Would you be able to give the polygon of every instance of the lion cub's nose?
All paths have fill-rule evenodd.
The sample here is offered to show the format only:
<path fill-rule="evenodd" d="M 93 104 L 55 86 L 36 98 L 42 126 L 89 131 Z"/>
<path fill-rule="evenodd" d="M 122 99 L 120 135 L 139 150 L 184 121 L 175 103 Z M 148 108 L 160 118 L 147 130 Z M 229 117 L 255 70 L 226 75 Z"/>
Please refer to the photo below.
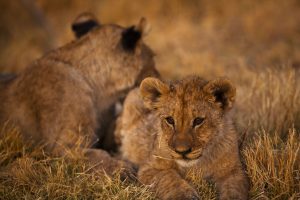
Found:
<path fill-rule="evenodd" d="M 191 152 L 192 150 L 192 143 L 191 138 L 187 137 L 182 137 L 185 135 L 180 135 L 175 137 L 174 137 L 170 146 L 174 149 L 175 152 L 183 156 Z"/>
<path fill-rule="evenodd" d="M 192 149 L 188 146 L 182 145 L 177 146 L 175 148 L 175 152 L 184 156 L 185 155 L 191 152 Z"/>

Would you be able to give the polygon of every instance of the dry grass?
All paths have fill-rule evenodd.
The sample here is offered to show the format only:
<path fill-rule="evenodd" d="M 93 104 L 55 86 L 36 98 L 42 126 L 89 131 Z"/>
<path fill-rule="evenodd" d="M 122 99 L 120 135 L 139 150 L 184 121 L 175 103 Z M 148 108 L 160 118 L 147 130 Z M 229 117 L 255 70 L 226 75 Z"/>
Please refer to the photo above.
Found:
<path fill-rule="evenodd" d="M 292 128 L 288 133 L 288 137 L 283 141 L 277 133 L 271 134 L 270 133 L 263 131 L 258 132 L 255 139 L 251 141 L 243 151 L 243 153 L 252 185 L 251 191 L 251 195 L 253 199 L 295 199 L 300 199 L 300 156 L 299 152 L 300 148 L 300 139 L 299 134 Z"/>
<path fill-rule="evenodd" d="M 31 145 L 24 144 L 18 132 L 14 129 L 2 129 L 2 137 L 0 144 L 0 193 L 1 199 L 107 199 L 155 199 L 155 195 L 146 187 L 138 184 L 122 182 L 119 179 L 117 174 L 115 178 L 109 178 L 102 173 L 94 174 L 89 173 L 90 166 L 86 166 L 84 157 L 77 156 L 70 159 L 45 154 L 41 148 L 32 148 Z M 280 135 L 276 133 L 271 134 L 264 131 L 257 132 L 255 137 L 246 142 L 242 151 L 243 158 L 247 167 L 247 172 L 251 181 L 251 199 L 300 199 L 300 138 L 295 129 L 291 129 L 286 139 L 281 139 Z M 202 179 L 201 172 L 191 170 L 187 177 L 190 182 L 196 187 L 200 195 L 205 199 L 216 199 L 216 193 L 214 185 Z"/>
<path fill-rule="evenodd" d="M 234 114 L 235 122 L 240 133 L 246 133 L 246 139 L 243 144 L 242 153 L 251 182 L 251 199 L 300 199 L 300 155 L 299 151 L 300 115 L 300 4 L 298 0 L 222 0 L 218 1 L 202 0 L 189 0 L 155 1 L 121 0 L 117 1 L 69 0 L 53 1 L 37 0 L 37 6 L 44 13 L 44 24 L 39 21 L 18 1 L 0 1 L 0 7 L 4 9 L 0 14 L 0 72 L 19 72 L 27 65 L 50 49 L 62 45 L 73 38 L 69 24 L 79 12 L 88 10 L 94 12 L 103 23 L 110 22 L 130 25 L 136 22 L 140 16 L 144 16 L 151 22 L 153 30 L 146 40 L 157 54 L 157 66 L 162 75 L 167 78 L 177 78 L 192 74 L 198 74 L 208 79 L 218 76 L 228 76 L 237 86 L 237 100 Z M 33 148 L 27 144 L 23 144 L 16 130 L 4 128 L 4 136 L 0 141 L 0 199 L 151 199 L 155 197 L 145 186 L 123 183 L 116 178 L 112 179 L 102 175 L 85 173 L 89 166 L 84 166 L 83 157 L 75 156 L 71 159 L 59 158 L 44 154 L 41 148 Z M 200 172 L 191 172 L 189 178 L 204 199 L 216 199 L 214 186 L 202 180 Z"/>
<path fill-rule="evenodd" d="M 22 139 L 18 131 L 12 128 L 6 128 L 1 131 L 2 138 L 0 142 L 0 195 L 1 199 L 86 199 L 104 199 L 154 199 L 153 194 L 149 192 L 147 188 L 141 185 L 125 183 L 120 181 L 118 175 L 114 178 L 110 178 L 102 173 L 89 173 L 91 167 L 85 164 L 85 158 L 79 156 L 68 159 L 51 155 L 47 155 L 38 147 L 32 148 L 31 145 L 22 143 Z"/>
<path fill-rule="evenodd" d="M 251 83 L 247 85 L 240 85 L 238 88 L 237 108 L 236 121 L 242 128 L 248 126 L 250 132 L 255 132 L 256 130 L 263 129 L 268 132 L 278 132 L 283 138 L 287 134 L 290 128 L 294 127 L 298 130 L 300 130 L 300 100 L 299 73 L 297 74 L 296 70 L 288 67 L 284 69 L 268 69 L 262 72 L 254 73 Z"/>

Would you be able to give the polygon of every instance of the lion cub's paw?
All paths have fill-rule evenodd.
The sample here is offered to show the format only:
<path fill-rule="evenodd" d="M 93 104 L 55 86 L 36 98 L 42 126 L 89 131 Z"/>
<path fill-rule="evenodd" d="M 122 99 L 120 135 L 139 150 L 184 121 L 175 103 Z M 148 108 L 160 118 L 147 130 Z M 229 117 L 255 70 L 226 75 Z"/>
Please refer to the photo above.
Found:
<path fill-rule="evenodd" d="M 170 195 L 170 193 L 166 199 L 169 200 L 200 200 L 200 198 L 196 191 L 196 190 L 191 187 L 187 188 L 188 187 L 184 187 L 182 188 L 178 188 L 173 191 L 173 194 Z"/>
<path fill-rule="evenodd" d="M 137 167 L 133 164 L 130 162 L 122 160 L 118 160 L 119 169 L 120 177 L 120 178 L 122 181 L 135 182 L 137 181 Z"/>
<path fill-rule="evenodd" d="M 183 193 L 179 196 L 180 197 L 176 199 L 180 200 L 178 199 L 185 200 L 200 200 L 200 198 L 195 190 L 191 190 L 189 191 L 184 191 L 184 193 Z"/>

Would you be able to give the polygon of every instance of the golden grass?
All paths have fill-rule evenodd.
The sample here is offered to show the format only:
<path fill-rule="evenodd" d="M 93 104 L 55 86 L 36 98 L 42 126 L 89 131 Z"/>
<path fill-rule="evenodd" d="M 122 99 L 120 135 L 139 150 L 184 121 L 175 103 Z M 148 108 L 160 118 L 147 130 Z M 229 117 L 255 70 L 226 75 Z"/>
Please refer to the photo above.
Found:
<path fill-rule="evenodd" d="M 85 165 L 85 159 L 79 156 L 71 158 L 57 157 L 51 155 L 47 155 L 39 148 L 23 143 L 19 133 L 14 128 L 2 130 L 2 139 L 0 142 L 0 193 L 1 199 L 111 199 L 155 199 L 155 194 L 150 192 L 148 188 L 139 184 L 120 182 L 118 175 L 112 179 L 102 173 L 89 173 L 90 166 Z M 263 130 L 256 133 L 255 137 L 245 142 L 242 151 L 242 155 L 247 168 L 247 172 L 251 182 L 251 189 L 250 193 L 251 199 L 300 199 L 300 138 L 295 129 L 290 129 L 287 138 L 281 139 L 280 135 L 276 132 L 271 134 Z M 192 170 L 188 173 L 187 178 L 195 187 L 204 199 L 216 199 L 217 195 L 214 185 L 202 179 L 201 172 Z"/>
<path fill-rule="evenodd" d="M 89 173 L 90 167 L 85 164 L 85 158 L 76 156 L 72 158 L 56 157 L 52 155 L 47 155 L 38 147 L 32 148 L 31 145 L 23 143 L 19 133 L 14 128 L 7 128 L 2 130 L 2 138 L 0 142 L 0 195 L 1 199 L 104 199 L 154 199 L 153 194 L 144 186 L 121 182 L 117 174 L 115 178 L 111 178 L 102 173 Z"/>
<path fill-rule="evenodd" d="M 280 138 L 279 134 L 275 133 L 271 134 L 264 131 L 257 132 L 257 137 L 248 143 L 247 147 L 243 151 L 243 153 L 252 185 L 251 190 L 251 195 L 253 199 L 262 199 L 266 198 L 273 199 L 300 199 L 300 156 L 299 152 L 300 148 L 300 140 L 299 133 L 296 132 L 295 129 L 291 129 L 288 133 L 288 137 L 284 140 Z"/>
<path fill-rule="evenodd" d="M 300 128 L 300 100 L 299 73 L 294 69 L 287 67 L 284 69 L 269 69 L 256 73 L 252 76 L 252 82 L 247 85 L 238 85 L 237 112 L 235 117 L 238 124 L 244 128 L 248 126 L 250 132 L 253 132 L 262 128 L 268 132 L 272 132 L 277 131 L 283 138 L 287 134 L 290 128 L 295 127 L 298 131 Z"/>

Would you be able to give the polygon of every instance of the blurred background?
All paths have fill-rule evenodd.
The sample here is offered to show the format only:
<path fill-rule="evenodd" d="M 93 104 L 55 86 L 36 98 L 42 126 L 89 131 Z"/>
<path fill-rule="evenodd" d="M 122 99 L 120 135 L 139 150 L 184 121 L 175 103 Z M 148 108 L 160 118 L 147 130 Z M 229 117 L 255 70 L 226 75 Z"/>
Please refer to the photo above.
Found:
<path fill-rule="evenodd" d="M 192 74 L 197 74 L 208 79 L 218 76 L 226 76 L 232 79 L 238 88 L 237 106 L 241 111 L 237 121 L 245 129 L 249 124 L 254 129 L 262 127 L 267 130 L 274 130 L 285 131 L 293 126 L 300 127 L 300 104 L 298 80 L 300 67 L 300 0 L 220 0 L 216 1 L 206 0 L 149 0 L 145 1 L 137 0 L 120 0 L 116 1 L 104 0 L 18 0 L 10 1 L 0 0 L 0 72 L 8 72 L 18 73 L 32 62 L 50 50 L 58 47 L 74 39 L 69 25 L 77 15 L 86 11 L 93 12 L 98 18 L 101 23 L 115 23 L 125 26 L 136 24 L 142 16 L 146 17 L 152 26 L 152 30 L 146 39 L 146 43 L 155 51 L 157 68 L 165 78 L 177 78 Z"/>
<path fill-rule="evenodd" d="M 115 23 L 127 26 L 137 23 L 140 17 L 145 16 L 152 25 L 152 32 L 146 39 L 148 43 L 157 53 L 157 65 L 161 72 L 168 76 L 175 76 L 193 73 L 201 73 L 215 75 L 226 74 L 229 68 L 235 68 L 239 66 L 254 68 L 279 67 L 285 65 L 290 65 L 296 68 L 300 67 L 300 0 L 220 0 L 216 1 L 204 0 L 162 0 L 158 1 L 122 0 L 115 1 L 103 0 L 96 1 L 92 0 L 18 0 L 10 1 L 0 0 L 1 9 L 0 18 L 0 71 L 11 72 L 18 72 L 35 59 L 51 49 L 58 47 L 72 40 L 73 36 L 70 27 L 71 22 L 80 13 L 86 11 L 93 12 L 99 19 L 101 23 Z"/>

